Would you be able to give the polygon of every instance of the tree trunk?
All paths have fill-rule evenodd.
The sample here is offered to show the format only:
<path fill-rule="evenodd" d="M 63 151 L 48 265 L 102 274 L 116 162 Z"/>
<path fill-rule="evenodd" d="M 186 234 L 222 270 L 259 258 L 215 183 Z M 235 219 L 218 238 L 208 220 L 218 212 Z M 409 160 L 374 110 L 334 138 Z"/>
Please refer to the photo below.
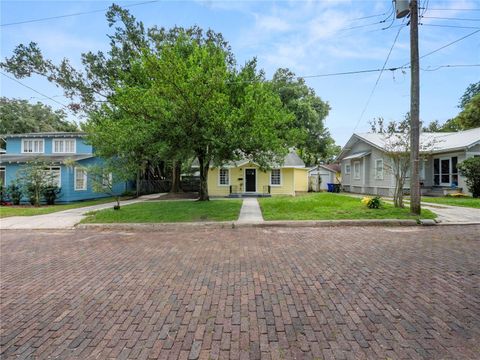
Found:
<path fill-rule="evenodd" d="M 140 195 L 140 169 L 137 170 L 136 183 L 136 197 L 139 197 Z"/>
<path fill-rule="evenodd" d="M 199 197 L 199 201 L 207 201 L 209 200 L 208 189 L 208 179 L 209 161 L 206 161 L 204 157 L 202 156 L 198 156 L 199 163 L 200 167 L 200 186 Z"/>
<path fill-rule="evenodd" d="M 172 183 L 170 192 L 174 193 L 178 193 L 181 192 L 180 175 L 181 177 L 181 162 L 176 160 L 173 160 L 172 167 Z"/>

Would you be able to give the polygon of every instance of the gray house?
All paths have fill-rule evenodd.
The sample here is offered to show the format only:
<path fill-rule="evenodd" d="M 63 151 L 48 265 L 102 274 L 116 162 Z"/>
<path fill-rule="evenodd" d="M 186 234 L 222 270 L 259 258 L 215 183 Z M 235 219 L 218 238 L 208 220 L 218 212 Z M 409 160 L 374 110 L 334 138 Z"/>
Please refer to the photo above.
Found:
<path fill-rule="evenodd" d="M 468 193 L 464 178 L 458 173 L 457 164 L 470 157 L 480 156 L 480 127 L 474 129 L 452 133 L 421 133 L 420 144 L 430 144 L 427 150 L 423 151 L 420 163 L 420 173 L 422 194 L 431 195 L 443 195 L 452 189 L 456 189 Z M 353 134 L 338 156 L 337 161 L 341 163 L 342 185 L 344 191 L 385 196 L 393 196 L 395 180 L 388 168 L 389 159 L 385 150 L 388 146 L 388 139 L 385 134 L 375 133 L 365 133 L 363 134 Z M 409 191 L 409 180 L 407 178 L 405 192 Z"/>

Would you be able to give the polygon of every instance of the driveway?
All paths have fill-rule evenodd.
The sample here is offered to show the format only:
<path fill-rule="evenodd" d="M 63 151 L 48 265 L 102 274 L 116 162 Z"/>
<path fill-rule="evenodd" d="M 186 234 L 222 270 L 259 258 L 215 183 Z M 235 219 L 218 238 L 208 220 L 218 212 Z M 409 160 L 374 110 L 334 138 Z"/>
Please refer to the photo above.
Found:
<path fill-rule="evenodd" d="M 25 216 L 18 216 L 3 218 L 0 219 L 0 230 L 10 229 L 71 229 L 83 219 L 88 212 L 111 208 L 117 203 L 115 202 L 101 204 L 61 211 L 43 215 Z M 131 200 L 121 201 L 121 206 L 148 200 L 156 199 L 161 196 L 165 195 L 165 193 L 140 196 L 139 198 Z"/>
<path fill-rule="evenodd" d="M 56 231 L 2 231 L 0 240 L 1 300 L 1 358 L 118 359 L 367 359 L 476 359 L 480 351 L 480 274 L 478 264 L 480 256 L 480 226 L 450 226 L 446 227 L 358 228 L 272 228 L 202 229 L 171 232 L 101 232 L 70 230 Z"/>

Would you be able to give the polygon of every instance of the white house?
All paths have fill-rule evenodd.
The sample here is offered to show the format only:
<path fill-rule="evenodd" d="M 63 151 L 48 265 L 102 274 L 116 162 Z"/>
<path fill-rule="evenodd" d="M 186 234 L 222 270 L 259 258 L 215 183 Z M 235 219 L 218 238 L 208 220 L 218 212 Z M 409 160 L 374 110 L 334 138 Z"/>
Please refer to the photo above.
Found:
<path fill-rule="evenodd" d="M 340 171 L 340 164 L 321 164 L 309 169 L 308 173 L 309 181 L 309 191 L 326 191 L 328 187 L 327 184 L 330 183 L 338 183 L 337 175 L 339 175 Z"/>
<path fill-rule="evenodd" d="M 480 156 L 480 128 L 452 133 L 421 133 L 420 144 L 431 144 L 427 151 L 423 152 L 420 164 L 420 172 L 422 194 L 442 194 L 448 189 L 456 188 L 464 192 L 468 192 L 465 182 L 465 178 L 458 173 L 457 164 L 470 157 Z M 341 163 L 342 187 L 344 191 L 389 196 L 393 195 L 395 180 L 393 174 L 387 169 L 389 160 L 385 150 L 389 141 L 385 134 L 377 133 L 365 133 L 363 134 L 353 134 L 338 156 L 337 161 Z M 407 179 L 405 191 L 409 191 L 409 179 Z"/>

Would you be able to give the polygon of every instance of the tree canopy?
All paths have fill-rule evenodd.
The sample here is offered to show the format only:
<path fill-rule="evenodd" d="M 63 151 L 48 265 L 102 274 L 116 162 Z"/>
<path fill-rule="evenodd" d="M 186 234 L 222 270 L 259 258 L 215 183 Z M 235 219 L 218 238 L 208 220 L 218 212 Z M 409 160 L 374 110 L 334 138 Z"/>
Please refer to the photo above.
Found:
<path fill-rule="evenodd" d="M 303 131 L 295 146 L 303 160 L 308 165 L 315 165 L 322 161 L 328 161 L 339 151 L 325 126 L 324 122 L 330 110 L 329 104 L 316 95 L 314 90 L 306 85 L 304 79 L 296 77 L 294 73 L 284 67 L 276 71 L 271 82 L 275 91 L 277 92 L 285 107 L 295 115 L 295 126 Z"/>
<path fill-rule="evenodd" d="M 0 97 L 0 134 L 13 134 L 35 132 L 70 131 L 79 131 L 76 124 L 68 121 L 66 114 L 63 110 L 54 110 L 49 106 L 41 103 L 31 104 L 27 100 L 15 99 L 11 99 L 4 97 Z"/>
<path fill-rule="evenodd" d="M 461 97 L 458 106 L 462 111 L 455 117 L 446 121 L 443 125 L 436 121 L 431 122 L 424 130 L 434 132 L 455 132 L 480 127 L 480 80 L 479 82 L 470 84 Z"/>
<path fill-rule="evenodd" d="M 248 61 L 242 66 L 238 66 L 230 47 L 221 34 L 211 30 L 205 31 L 195 26 L 190 28 L 175 27 L 170 29 L 155 27 L 147 29 L 126 10 L 113 4 L 107 13 L 107 20 L 114 33 L 110 35 L 110 50 L 106 52 L 90 52 L 82 54 L 83 71 L 73 68 L 67 58 L 58 65 L 44 58 L 37 44 L 19 45 L 11 57 L 2 62 L 0 66 L 20 78 L 36 74 L 44 76 L 63 88 L 66 96 L 71 99 L 70 109 L 87 113 L 88 121 L 83 127 L 88 133 L 88 139 L 95 147 L 100 156 L 121 158 L 135 173 L 153 159 L 165 158 L 180 160 L 196 157 L 200 165 L 201 188 L 200 199 L 208 200 L 207 177 L 209 166 L 246 157 L 267 169 L 274 163 L 281 163 L 289 148 L 297 147 L 307 163 L 316 163 L 334 149 L 334 144 L 323 124 L 330 108 L 301 80 L 295 79 L 294 74 L 286 69 L 279 70 L 272 81 L 266 81 L 263 71 L 257 69 L 256 59 Z"/>

